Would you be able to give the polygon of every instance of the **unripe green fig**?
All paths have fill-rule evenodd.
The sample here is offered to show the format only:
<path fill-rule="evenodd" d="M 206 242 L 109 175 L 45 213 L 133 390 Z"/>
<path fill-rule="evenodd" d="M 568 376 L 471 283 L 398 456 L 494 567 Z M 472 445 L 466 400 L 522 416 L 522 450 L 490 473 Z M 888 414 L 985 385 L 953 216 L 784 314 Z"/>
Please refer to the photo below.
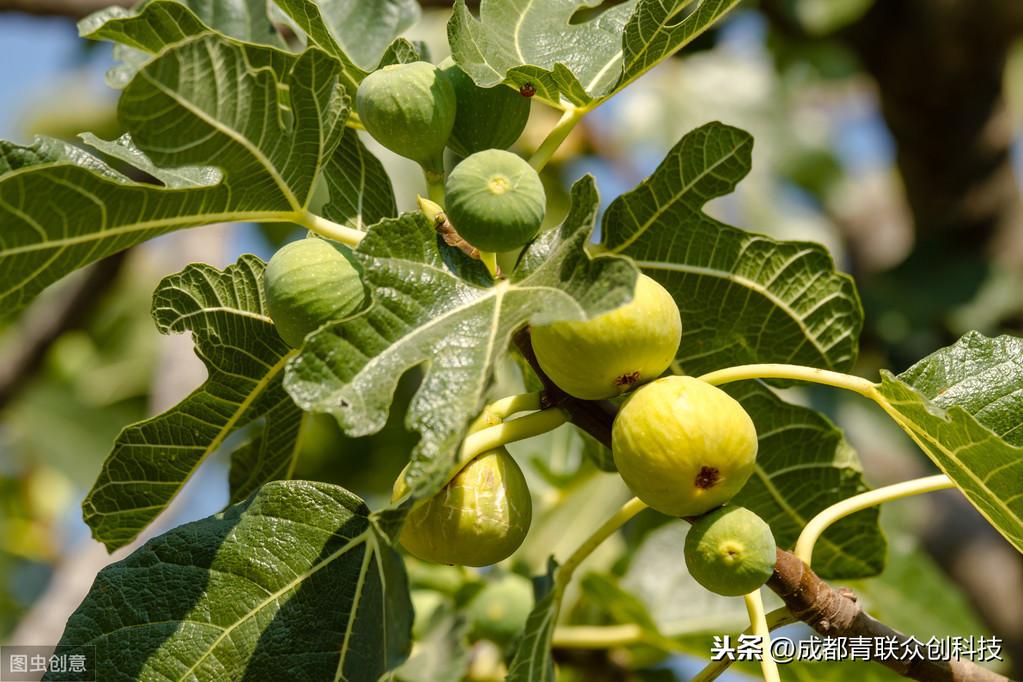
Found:
<path fill-rule="evenodd" d="M 447 77 L 436 67 L 426 61 L 386 66 L 368 75 L 359 86 L 356 95 L 356 108 L 362 123 L 371 136 L 389 150 L 438 171 L 443 152 L 454 123 L 456 110 L 455 91 Z"/>
<path fill-rule="evenodd" d="M 684 547 L 685 561 L 690 574 L 699 584 L 712 592 L 725 596 L 738 596 L 747 594 L 759 588 L 771 577 L 776 560 L 776 544 L 769 525 L 755 513 L 742 507 L 725 506 L 696 520 L 688 532 Z"/>
<path fill-rule="evenodd" d="M 467 614 L 473 639 L 488 639 L 504 646 L 511 644 L 517 636 L 521 635 L 534 602 L 532 584 L 530 580 L 517 574 L 510 573 L 484 586 L 468 605 Z"/>
<path fill-rule="evenodd" d="M 264 272 L 264 282 L 270 316 L 280 336 L 291 346 L 297 348 L 301 346 L 306 335 L 328 322 L 344 318 L 358 310 L 364 302 L 364 290 L 358 272 L 340 247 L 318 238 L 306 238 L 285 245 L 272 256 Z"/>
<path fill-rule="evenodd" d="M 651 507 L 667 515 L 680 517 L 697 516 L 729 501 L 744 485 L 754 470 L 758 445 L 756 429 L 750 417 L 737 401 L 720 389 L 695 378 L 683 376 L 668 376 L 641 387 L 625 402 L 614 421 L 612 429 L 612 453 L 617 469 L 634 494 Z"/>
<path fill-rule="evenodd" d="M 639 384 L 655 379 L 666 370 L 674 358 L 680 342 L 682 325 L 679 310 L 670 294 L 658 282 L 641 273 L 637 279 L 633 298 L 629 303 L 586 321 L 567 321 L 535 326 L 531 330 L 532 346 L 540 366 L 559 388 L 578 399 L 596 400 L 616 396 Z"/>
<path fill-rule="evenodd" d="M 518 139 L 525 127 L 530 113 L 530 100 L 511 88 L 502 84 L 489 88 L 480 87 L 449 57 L 441 63 L 440 68 L 454 87 L 457 104 L 457 111 L 452 133 L 446 144 L 459 156 L 466 157 L 476 152 L 488 149 L 507 149 Z"/>
<path fill-rule="evenodd" d="M 478 456 L 459 471 L 440 493 L 408 514 L 400 536 L 401 545 L 412 555 L 425 561 L 472 566 L 487 566 L 508 558 L 521 544 L 530 526 L 532 511 L 530 494 L 524 475 L 516 462 L 502 446 Z M 408 491 L 403 474 L 395 483 L 391 499 L 398 500 Z"/>
<path fill-rule="evenodd" d="M 522 246 L 536 236 L 544 217 L 546 202 L 545 192 L 537 172 L 521 157 L 503 150 L 491 149 L 472 154 L 453 169 L 446 182 L 446 215 L 461 237 L 480 250 L 493 252 L 506 251 Z"/>

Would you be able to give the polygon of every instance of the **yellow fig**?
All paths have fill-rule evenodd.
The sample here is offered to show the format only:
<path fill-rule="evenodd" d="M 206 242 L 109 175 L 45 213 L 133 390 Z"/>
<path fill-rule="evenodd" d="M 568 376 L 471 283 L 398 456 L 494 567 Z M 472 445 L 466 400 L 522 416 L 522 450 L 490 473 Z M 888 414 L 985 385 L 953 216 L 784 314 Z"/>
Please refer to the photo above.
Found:
<path fill-rule="evenodd" d="M 668 515 L 681 517 L 698 516 L 729 501 L 744 485 L 754 470 L 758 446 L 757 433 L 752 420 L 739 403 L 720 389 L 692 377 L 668 376 L 641 387 L 624 403 L 612 426 L 612 453 L 617 469 L 634 494 L 651 507 Z"/>

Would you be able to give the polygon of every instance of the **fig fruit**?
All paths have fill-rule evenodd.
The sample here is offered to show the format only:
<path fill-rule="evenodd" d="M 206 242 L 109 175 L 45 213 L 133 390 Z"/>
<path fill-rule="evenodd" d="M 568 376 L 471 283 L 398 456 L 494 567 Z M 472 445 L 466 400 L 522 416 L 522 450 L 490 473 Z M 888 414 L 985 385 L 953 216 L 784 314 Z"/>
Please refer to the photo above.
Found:
<path fill-rule="evenodd" d="M 301 346 L 307 334 L 328 322 L 341 319 L 357 311 L 363 305 L 365 293 L 358 272 L 341 247 L 321 239 L 311 237 L 287 244 L 275 253 L 268 263 L 264 272 L 264 282 L 270 316 L 280 336 L 290 345 L 296 348 Z"/>
<path fill-rule="evenodd" d="M 685 561 L 690 574 L 701 585 L 712 592 L 725 596 L 738 596 L 748 594 L 766 583 L 772 574 L 776 559 L 776 544 L 769 525 L 755 513 L 743 507 L 729 506 L 714 511 L 695 521 L 687 535 L 684 547 Z"/>
<path fill-rule="evenodd" d="M 479 455 L 459 471 L 440 493 L 409 513 L 400 536 L 400 542 L 410 554 L 425 561 L 472 566 L 485 566 L 499 562 L 511 555 L 521 544 L 529 528 L 532 512 L 530 493 L 523 473 L 511 455 L 502 447 Z M 402 474 L 395 483 L 391 499 L 397 500 L 407 492 L 407 486 Z"/>
<path fill-rule="evenodd" d="M 508 251 L 526 244 L 537 234 L 544 217 L 546 202 L 545 191 L 536 171 L 521 157 L 503 150 L 491 149 L 473 154 L 457 165 L 449 175 L 446 184 L 446 215 L 460 236 L 478 249 L 493 252 Z"/>
<path fill-rule="evenodd" d="M 681 338 L 681 320 L 679 310 L 671 296 L 660 284 L 646 275 L 639 274 L 632 300 L 619 308 L 585 321 L 567 321 L 533 327 L 531 332 L 533 348 L 540 366 L 558 387 L 574 397 L 591 400 L 610 398 L 657 377 L 666 370 L 674 358 Z"/>
<path fill-rule="evenodd" d="M 534 602 L 532 584 L 530 580 L 517 574 L 509 573 L 494 581 L 487 584 L 474 596 L 467 609 L 467 613 L 471 634 L 474 639 L 487 639 L 504 646 L 511 644 L 517 636 L 521 635 Z"/>
<path fill-rule="evenodd" d="M 440 68 L 454 88 L 457 104 L 455 121 L 447 146 L 460 156 L 465 157 L 485 149 L 507 149 L 518 139 L 525 127 L 530 113 L 530 101 L 514 90 L 502 84 L 489 88 L 480 87 L 449 57 L 440 64 Z"/>
<path fill-rule="evenodd" d="M 624 403 L 612 426 L 612 453 L 617 469 L 634 494 L 651 507 L 667 515 L 683 517 L 700 515 L 729 501 L 744 485 L 754 470 L 758 444 L 756 429 L 750 417 L 737 401 L 720 389 L 692 377 L 668 376 L 641 387 Z"/>
<path fill-rule="evenodd" d="M 359 86 L 356 95 L 356 108 L 362 123 L 371 136 L 387 149 L 435 170 L 442 170 L 441 159 L 455 120 L 456 108 L 455 91 L 448 79 L 437 67 L 425 61 L 386 66 L 368 75 Z"/>

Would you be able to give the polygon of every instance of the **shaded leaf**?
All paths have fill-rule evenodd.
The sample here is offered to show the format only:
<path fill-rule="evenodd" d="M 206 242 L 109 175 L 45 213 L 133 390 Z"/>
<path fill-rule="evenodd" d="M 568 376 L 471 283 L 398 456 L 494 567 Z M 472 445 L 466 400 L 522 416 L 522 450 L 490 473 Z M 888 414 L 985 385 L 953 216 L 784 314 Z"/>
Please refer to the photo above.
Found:
<path fill-rule="evenodd" d="M 331 155 L 323 173 L 332 200 L 323 209 L 323 216 L 329 219 L 365 231 L 369 226 L 387 218 L 394 218 L 397 213 L 391 181 L 380 161 L 368 151 L 355 130 L 347 128 L 335 153 Z"/>
<path fill-rule="evenodd" d="M 479 412 L 494 363 L 505 353 L 513 330 L 528 322 L 538 323 L 557 318 L 582 319 L 626 302 L 634 286 L 635 270 L 627 260 L 613 257 L 588 258 L 583 248 L 593 225 L 598 199 L 592 179 L 587 176 L 573 187 L 572 209 L 561 226 L 540 236 L 525 251 L 518 267 L 508 279 L 492 282 L 479 261 L 470 261 L 453 248 L 442 246 L 432 224 L 420 214 L 409 214 L 373 226 L 355 253 L 365 271 L 373 303 L 366 312 L 311 335 L 299 355 L 288 365 L 285 385 L 302 409 L 333 414 L 351 437 L 377 432 L 384 425 L 397 382 L 403 373 L 416 366 L 426 364 L 423 381 L 410 406 L 406 422 L 422 435 L 407 477 L 415 494 L 435 492 L 446 478 L 469 420 Z"/>
<path fill-rule="evenodd" d="M 263 263 L 255 256 L 245 256 L 222 272 L 198 263 L 162 281 L 154 296 L 154 318 L 162 334 L 192 331 L 197 353 L 208 369 L 208 381 L 179 404 L 163 414 L 124 428 L 93 487 L 83 502 L 84 518 L 95 538 L 113 550 L 133 540 L 173 499 L 198 466 L 223 444 L 229 434 L 258 418 L 264 420 L 261 435 L 236 456 L 247 462 L 260 464 L 241 477 L 237 471 L 232 473 L 233 499 L 239 499 L 289 467 L 302 416 L 282 387 L 283 368 L 293 352 L 278 336 L 267 313 L 263 285 Z"/>
<path fill-rule="evenodd" d="M 340 487 L 321 483 L 291 481 L 267 483 L 252 499 L 213 516 L 177 528 L 146 543 L 127 558 L 102 569 L 86 598 L 69 620 L 60 644 L 95 647 L 97 678 L 105 681 L 150 679 L 297 680 L 345 679 L 371 682 L 406 658 L 410 644 L 411 608 L 405 572 L 399 556 L 380 538 L 364 502 Z M 46 679 L 64 679 L 57 672 Z"/>
<path fill-rule="evenodd" d="M 742 404 L 756 425 L 759 444 L 756 469 L 750 480 L 733 501 L 754 511 L 769 523 L 779 546 L 791 549 L 803 528 L 817 513 L 849 497 L 870 489 L 864 484 L 862 466 L 856 453 L 833 423 L 816 411 L 784 402 L 760 383 L 746 381 L 721 387 Z M 823 577 L 830 579 L 866 578 L 877 574 L 884 568 L 887 544 L 878 522 L 879 510 L 874 507 L 849 516 L 830 527 L 814 546 L 813 569 Z"/>
<path fill-rule="evenodd" d="M 562 592 L 556 586 L 554 576 L 558 565 L 551 557 L 545 575 L 534 577 L 533 581 L 535 605 L 529 616 L 521 638 L 509 667 L 507 682 L 552 682 L 556 679 L 551 652 L 551 643 L 562 603 Z"/>
<path fill-rule="evenodd" d="M 732 365 L 773 362 L 792 363 L 840 370 L 849 368 L 855 360 L 863 313 L 852 278 L 837 272 L 826 248 L 814 243 L 779 241 L 720 223 L 703 212 L 704 205 L 711 199 L 730 193 L 749 170 L 753 138 L 746 132 L 718 123 L 709 123 L 687 134 L 670 152 L 651 177 L 613 202 L 603 217 L 603 245 L 612 253 L 631 256 L 646 273 L 660 282 L 673 294 L 683 316 L 683 338 L 677 358 L 686 372 L 694 375 Z"/>

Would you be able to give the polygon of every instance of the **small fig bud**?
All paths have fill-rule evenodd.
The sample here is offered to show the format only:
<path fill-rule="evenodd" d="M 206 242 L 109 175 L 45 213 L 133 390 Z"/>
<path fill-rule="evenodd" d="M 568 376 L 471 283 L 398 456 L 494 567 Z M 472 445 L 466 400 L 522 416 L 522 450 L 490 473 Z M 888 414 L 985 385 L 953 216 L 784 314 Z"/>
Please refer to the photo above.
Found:
<path fill-rule="evenodd" d="M 519 466 L 504 448 L 498 448 L 478 456 L 461 469 L 440 493 L 409 513 L 400 536 L 401 545 L 411 554 L 425 561 L 472 566 L 484 566 L 496 563 L 508 557 L 521 545 L 531 522 L 532 509 L 529 489 Z M 403 474 L 395 483 L 392 500 L 400 499 L 408 490 Z"/>
<path fill-rule="evenodd" d="M 631 490 L 646 504 L 667 515 L 683 517 L 700 515 L 729 501 L 744 485 L 754 470 L 758 444 L 756 429 L 750 417 L 737 401 L 720 389 L 692 377 L 668 376 L 640 388 L 624 403 L 612 426 L 612 453 L 617 469 Z"/>
<path fill-rule="evenodd" d="M 537 234 L 544 217 L 546 202 L 545 191 L 537 173 L 525 160 L 507 151 L 492 149 L 473 154 L 457 165 L 449 175 L 446 185 L 446 202 L 447 216 L 460 235 L 471 244 L 481 250 L 494 252 L 507 251 L 524 245 Z"/>
<path fill-rule="evenodd" d="M 447 77 L 436 67 L 426 61 L 386 66 L 368 75 L 359 86 L 356 95 L 356 108 L 362 123 L 371 136 L 385 147 L 398 154 L 432 168 L 438 165 L 454 123 L 456 111 L 455 92 Z"/>
<path fill-rule="evenodd" d="M 663 373 L 674 359 L 681 337 L 681 320 L 679 310 L 670 294 L 658 282 L 641 273 L 637 279 L 633 299 L 619 308 L 585 321 L 566 321 L 532 327 L 532 345 L 540 366 L 559 388 L 577 398 L 595 400 L 616 396 Z"/>
<path fill-rule="evenodd" d="M 357 271 L 341 246 L 318 238 L 306 238 L 287 244 L 275 253 L 268 263 L 264 273 L 264 282 L 270 316 L 280 336 L 292 347 L 300 347 L 308 334 L 328 322 L 339 320 L 357 311 L 364 303 L 364 290 Z"/>
<path fill-rule="evenodd" d="M 531 104 L 513 89 L 502 84 L 489 88 L 480 87 L 449 57 L 439 67 L 454 87 L 457 104 L 457 112 L 452 132 L 447 144 L 458 156 L 466 157 L 476 152 L 488 149 L 507 149 L 519 138 L 528 120 Z"/>
<path fill-rule="evenodd" d="M 488 583 L 474 596 L 467 609 L 467 615 L 473 639 L 488 639 L 504 647 L 509 645 L 522 633 L 534 602 L 532 584 L 530 580 L 517 574 L 509 573 L 494 581 Z"/>
<path fill-rule="evenodd" d="M 701 585 L 712 592 L 725 596 L 738 596 L 748 594 L 763 585 L 771 577 L 776 561 L 776 544 L 769 525 L 755 513 L 745 508 L 728 506 L 714 511 L 696 520 L 687 534 L 684 549 L 685 561 L 690 574 Z"/>

